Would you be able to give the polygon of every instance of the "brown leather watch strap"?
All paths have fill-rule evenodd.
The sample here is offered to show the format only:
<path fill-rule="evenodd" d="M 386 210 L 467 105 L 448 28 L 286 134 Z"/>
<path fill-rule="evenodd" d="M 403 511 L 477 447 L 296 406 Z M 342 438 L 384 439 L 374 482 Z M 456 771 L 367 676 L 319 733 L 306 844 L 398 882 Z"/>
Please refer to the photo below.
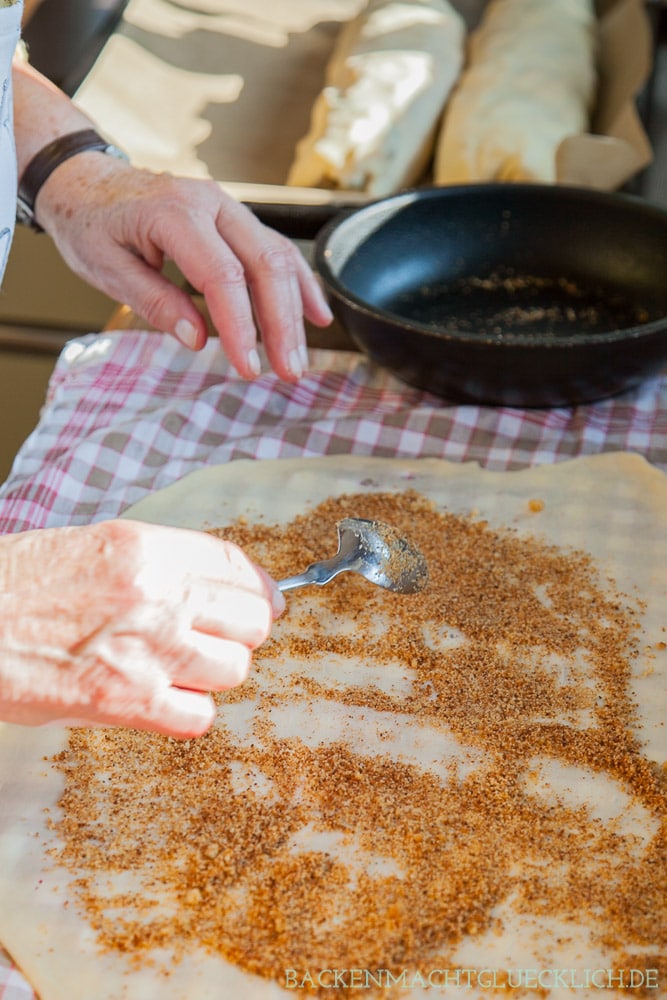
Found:
<path fill-rule="evenodd" d="M 61 164 L 73 156 L 86 151 L 99 151 L 119 158 L 128 159 L 122 151 L 101 137 L 94 129 L 90 128 L 60 136 L 41 149 L 30 161 L 23 174 L 19 184 L 17 200 L 17 221 L 39 231 L 43 231 L 35 220 L 35 202 L 40 189 L 53 171 Z"/>

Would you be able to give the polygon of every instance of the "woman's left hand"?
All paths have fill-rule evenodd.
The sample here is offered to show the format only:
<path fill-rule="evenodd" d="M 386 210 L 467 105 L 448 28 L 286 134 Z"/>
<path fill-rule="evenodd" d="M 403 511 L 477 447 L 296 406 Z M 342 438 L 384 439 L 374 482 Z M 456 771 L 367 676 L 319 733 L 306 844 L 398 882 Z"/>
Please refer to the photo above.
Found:
<path fill-rule="evenodd" d="M 259 359 L 256 348 L 258 328 L 272 369 L 283 378 L 294 382 L 307 367 L 304 318 L 321 327 L 331 322 L 331 313 L 315 276 L 292 241 L 260 223 L 248 209 L 223 191 L 217 183 L 148 172 L 98 152 L 84 152 L 59 165 L 44 184 L 36 200 L 36 216 L 74 272 L 112 298 L 126 304 L 157 329 L 170 332 L 191 349 L 201 349 L 207 340 L 206 322 L 188 294 L 161 273 L 164 262 L 171 258 L 194 289 L 201 292 L 228 358 L 242 376 L 253 379 L 259 372 Z"/>

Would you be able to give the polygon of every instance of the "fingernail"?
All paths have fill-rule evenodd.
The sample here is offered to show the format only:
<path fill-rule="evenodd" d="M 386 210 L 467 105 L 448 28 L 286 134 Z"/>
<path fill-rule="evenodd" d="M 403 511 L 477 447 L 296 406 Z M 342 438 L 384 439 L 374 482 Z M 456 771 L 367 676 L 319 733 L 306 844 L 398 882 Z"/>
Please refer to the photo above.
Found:
<path fill-rule="evenodd" d="M 288 367 L 291 373 L 296 377 L 301 377 L 303 374 L 303 366 L 301 358 L 301 351 L 299 348 L 295 348 L 288 354 Z"/>
<path fill-rule="evenodd" d="M 271 595 L 271 601 L 274 618 L 279 617 L 284 611 L 286 607 L 286 601 L 284 596 L 281 591 L 276 588 L 274 588 Z"/>
<path fill-rule="evenodd" d="M 186 346 L 191 349 L 196 349 L 198 341 L 198 332 L 195 326 L 189 320 L 183 319 L 179 319 L 175 326 L 175 333 L 178 339 Z"/>
<path fill-rule="evenodd" d="M 329 322 L 332 322 L 334 318 L 334 315 L 328 302 L 324 295 L 322 294 L 321 298 L 323 309 L 323 311 L 328 319 Z"/>
<path fill-rule="evenodd" d="M 330 306 L 329 301 L 319 280 L 315 282 L 320 301 L 320 305 L 323 311 L 329 319 L 330 323 L 334 318 L 332 310 Z"/>
<path fill-rule="evenodd" d="M 304 344 L 299 347 L 300 360 L 301 360 L 303 371 L 307 370 L 309 366 L 309 359 L 307 346 Z"/>
<path fill-rule="evenodd" d="M 252 349 L 248 352 L 247 359 L 248 365 L 254 376 L 260 375 L 261 370 L 261 364 L 259 355 L 256 349 Z"/>
<path fill-rule="evenodd" d="M 257 569 L 259 576 L 265 581 L 267 594 L 272 608 L 274 618 L 279 616 L 285 610 L 286 604 L 285 598 L 283 594 L 279 589 L 275 581 L 258 565 Z"/>

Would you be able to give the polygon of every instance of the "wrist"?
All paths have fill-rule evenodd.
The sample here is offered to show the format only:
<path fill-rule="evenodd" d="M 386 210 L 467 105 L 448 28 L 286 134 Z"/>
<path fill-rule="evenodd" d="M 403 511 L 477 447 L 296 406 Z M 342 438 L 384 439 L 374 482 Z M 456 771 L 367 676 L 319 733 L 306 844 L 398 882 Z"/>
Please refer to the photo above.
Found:
<path fill-rule="evenodd" d="M 26 167 L 19 182 L 17 202 L 17 221 L 38 231 L 44 230 L 37 218 L 37 198 L 53 173 L 63 165 L 81 156 L 92 154 L 127 160 L 127 156 L 117 147 L 105 140 L 90 127 L 60 136 L 40 149 L 32 158 Z"/>

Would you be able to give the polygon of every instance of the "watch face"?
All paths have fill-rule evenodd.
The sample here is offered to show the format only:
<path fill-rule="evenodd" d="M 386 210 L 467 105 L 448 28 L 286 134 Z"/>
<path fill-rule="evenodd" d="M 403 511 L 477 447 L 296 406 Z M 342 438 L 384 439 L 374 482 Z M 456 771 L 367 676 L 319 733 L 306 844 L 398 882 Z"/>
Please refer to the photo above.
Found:
<path fill-rule="evenodd" d="M 18 223 L 27 226 L 35 227 L 35 221 L 34 212 L 32 208 L 25 200 L 20 197 L 17 198 L 16 215 L 16 219 Z"/>
<path fill-rule="evenodd" d="M 127 161 L 129 161 L 129 156 L 121 149 L 114 144 L 110 144 L 102 151 L 111 156 L 115 158 Z"/>

